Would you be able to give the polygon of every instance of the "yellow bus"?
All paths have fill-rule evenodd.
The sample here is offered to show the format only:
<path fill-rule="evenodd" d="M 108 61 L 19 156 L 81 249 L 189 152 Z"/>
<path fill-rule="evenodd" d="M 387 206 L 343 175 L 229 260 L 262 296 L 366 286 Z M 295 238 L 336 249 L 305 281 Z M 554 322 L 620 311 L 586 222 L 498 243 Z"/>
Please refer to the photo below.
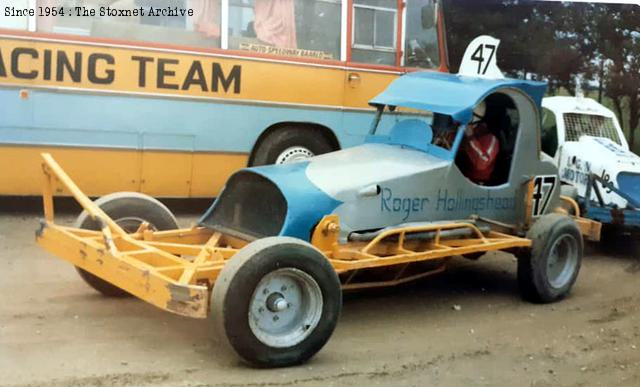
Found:
<path fill-rule="evenodd" d="M 288 162 L 361 143 L 368 130 L 373 113 L 367 102 L 401 74 L 419 69 L 448 72 L 442 6 L 434 0 L 0 0 L 2 11 L 0 22 L 0 195 L 39 195 L 39 152 L 51 152 L 89 195 L 96 196 L 115 191 L 137 191 L 161 197 L 214 197 L 232 172 L 245 166 Z"/>

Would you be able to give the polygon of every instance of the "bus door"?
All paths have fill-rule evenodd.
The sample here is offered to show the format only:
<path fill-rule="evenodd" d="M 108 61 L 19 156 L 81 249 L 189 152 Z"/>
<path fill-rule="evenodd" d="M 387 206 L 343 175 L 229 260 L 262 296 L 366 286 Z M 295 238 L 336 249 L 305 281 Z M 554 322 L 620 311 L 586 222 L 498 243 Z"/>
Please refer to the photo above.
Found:
<path fill-rule="evenodd" d="M 348 133 L 357 136 L 365 136 L 369 129 L 369 123 L 373 116 L 373 109 L 352 108 L 366 106 L 369 99 L 383 91 L 390 82 L 410 69 L 441 70 L 440 51 L 437 20 L 438 8 L 435 0 L 352 0 L 348 15 L 350 15 L 348 66 L 345 76 L 345 126 Z M 381 133 L 393 125 L 382 122 L 380 127 Z"/>

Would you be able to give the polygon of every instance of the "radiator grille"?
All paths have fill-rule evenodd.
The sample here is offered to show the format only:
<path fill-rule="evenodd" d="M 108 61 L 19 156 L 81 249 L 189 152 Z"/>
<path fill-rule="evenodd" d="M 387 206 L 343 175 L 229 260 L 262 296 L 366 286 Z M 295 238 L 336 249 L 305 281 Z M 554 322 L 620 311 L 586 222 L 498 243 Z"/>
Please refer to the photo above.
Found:
<path fill-rule="evenodd" d="M 612 118 L 598 115 L 583 114 L 577 113 L 564 113 L 564 120 L 566 131 L 566 141 L 578 141 L 580 136 L 584 135 L 607 138 L 620 145 L 622 145 Z"/>

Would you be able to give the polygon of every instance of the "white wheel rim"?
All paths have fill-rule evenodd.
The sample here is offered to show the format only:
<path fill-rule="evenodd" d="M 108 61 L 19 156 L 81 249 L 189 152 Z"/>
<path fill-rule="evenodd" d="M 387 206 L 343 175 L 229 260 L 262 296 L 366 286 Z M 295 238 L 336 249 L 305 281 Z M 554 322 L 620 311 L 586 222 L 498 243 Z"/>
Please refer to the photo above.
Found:
<path fill-rule="evenodd" d="M 576 239 L 572 235 L 566 234 L 556 240 L 553 244 L 549 252 L 549 256 L 547 260 L 547 277 L 551 286 L 557 289 L 562 288 L 571 281 L 578 262 L 578 251 Z"/>
<path fill-rule="evenodd" d="M 292 347 L 306 339 L 317 326 L 322 315 L 323 301 L 322 293 L 318 284 L 311 276 L 300 270 L 293 268 L 282 268 L 274 271 L 264 276 L 259 283 L 254 292 L 250 303 L 248 316 L 250 329 L 258 340 L 271 347 L 280 348 Z"/>
<path fill-rule="evenodd" d="M 307 148 L 302 146 L 294 146 L 286 149 L 277 157 L 275 164 L 283 164 L 301 161 L 313 157 L 314 153 Z"/>

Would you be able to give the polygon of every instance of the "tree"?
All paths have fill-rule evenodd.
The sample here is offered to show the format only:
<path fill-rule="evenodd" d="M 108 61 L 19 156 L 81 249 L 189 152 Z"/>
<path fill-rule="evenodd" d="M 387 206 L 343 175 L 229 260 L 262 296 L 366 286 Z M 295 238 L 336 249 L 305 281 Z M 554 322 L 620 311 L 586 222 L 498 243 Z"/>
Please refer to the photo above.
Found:
<path fill-rule="evenodd" d="M 576 79 L 580 76 L 587 87 L 596 79 L 598 83 L 598 99 L 603 102 L 603 96 L 609 97 L 618 116 L 628 132 L 629 144 L 633 149 L 640 120 L 640 6 L 598 3 L 553 2 L 510 0 L 448 0 L 445 4 L 445 14 L 449 51 L 453 72 L 457 71 L 460 60 L 468 43 L 477 35 L 490 34 L 502 41 L 498 54 L 498 65 L 509 76 L 547 80 L 550 94 L 555 94 L 562 88 L 574 94 Z"/>
<path fill-rule="evenodd" d="M 525 48 L 533 42 L 529 34 L 525 32 L 527 28 L 534 28 L 531 24 L 532 4 L 521 5 L 517 0 L 490 1 L 452 0 L 445 3 L 445 17 L 447 28 L 448 45 L 453 73 L 457 71 L 466 46 L 478 35 L 489 34 L 501 40 L 501 46 L 498 58 L 498 64 L 503 71 L 514 75 L 530 73 L 534 70 L 531 51 Z"/>
<path fill-rule="evenodd" d="M 605 92 L 612 100 L 618 115 L 628 130 L 629 144 L 632 149 L 635 145 L 636 133 L 640 119 L 640 6 L 635 5 L 623 5 L 608 10 L 607 14 L 603 16 L 599 27 L 603 41 L 607 43 L 601 48 L 602 55 L 610 61 L 605 78 Z M 624 107 L 629 111 L 625 120 Z"/>
<path fill-rule="evenodd" d="M 548 80 L 551 92 L 563 87 L 573 90 L 575 75 L 584 71 L 585 65 L 577 44 L 578 36 L 564 31 L 567 24 L 566 19 L 572 16 L 573 9 L 566 4 L 558 3 L 511 0 L 491 1 L 451 0 L 445 3 L 445 16 L 447 27 L 448 46 L 452 65 L 452 71 L 456 71 L 467 44 L 475 37 L 482 34 L 489 34 L 501 40 L 501 44 L 498 55 L 498 66 L 510 76 Z"/>

